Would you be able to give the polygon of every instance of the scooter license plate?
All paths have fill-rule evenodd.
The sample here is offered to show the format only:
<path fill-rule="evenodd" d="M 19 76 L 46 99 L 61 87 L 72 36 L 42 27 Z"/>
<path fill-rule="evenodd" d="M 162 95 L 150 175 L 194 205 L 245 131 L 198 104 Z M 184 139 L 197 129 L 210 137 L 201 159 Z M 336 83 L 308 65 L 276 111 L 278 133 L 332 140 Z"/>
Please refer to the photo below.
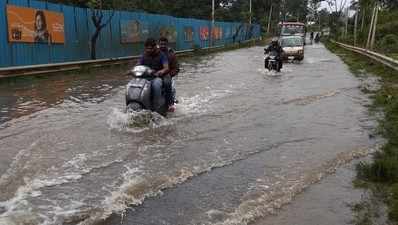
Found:
<path fill-rule="evenodd" d="M 289 56 L 288 59 L 290 60 L 294 60 L 294 56 Z"/>

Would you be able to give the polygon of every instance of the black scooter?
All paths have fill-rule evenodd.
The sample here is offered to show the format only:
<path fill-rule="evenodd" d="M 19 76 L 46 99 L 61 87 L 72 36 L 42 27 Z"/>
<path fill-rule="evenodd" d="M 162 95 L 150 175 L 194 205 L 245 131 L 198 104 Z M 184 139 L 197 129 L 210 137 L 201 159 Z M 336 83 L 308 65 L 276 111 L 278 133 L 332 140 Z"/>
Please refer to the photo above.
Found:
<path fill-rule="evenodd" d="M 281 68 L 280 67 L 280 62 L 279 64 L 280 59 L 277 52 L 276 51 L 272 51 L 270 52 L 265 54 L 264 61 L 265 68 L 269 70 L 269 71 L 274 70 L 278 72 L 280 72 Z"/>

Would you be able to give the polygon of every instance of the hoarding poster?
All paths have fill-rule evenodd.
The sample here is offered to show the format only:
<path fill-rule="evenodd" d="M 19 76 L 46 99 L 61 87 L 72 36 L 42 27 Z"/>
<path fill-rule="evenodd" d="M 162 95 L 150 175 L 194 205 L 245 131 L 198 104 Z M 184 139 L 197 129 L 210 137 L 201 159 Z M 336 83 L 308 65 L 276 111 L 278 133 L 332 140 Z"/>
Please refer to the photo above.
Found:
<path fill-rule="evenodd" d="M 184 40 L 188 42 L 192 42 L 193 40 L 193 34 L 194 36 L 193 28 L 191 27 L 185 27 L 184 30 Z"/>
<path fill-rule="evenodd" d="M 46 10 L 40 10 L 32 8 L 21 7 L 12 5 L 7 5 L 6 9 L 7 13 L 8 34 L 8 38 L 9 42 L 16 42 L 39 43 L 49 43 L 62 44 L 65 42 L 64 33 L 64 17 L 62 13 L 55 12 Z"/>
<path fill-rule="evenodd" d="M 221 27 L 213 27 L 212 32 L 212 37 L 214 40 L 218 40 L 222 39 L 222 34 L 223 36 L 222 29 Z"/>
<path fill-rule="evenodd" d="M 122 20 L 120 21 L 121 35 L 121 43 L 125 44 L 130 43 L 137 43 L 143 40 L 141 38 L 140 35 L 140 31 L 141 29 L 140 22 L 136 20 Z"/>
<path fill-rule="evenodd" d="M 161 27 L 159 31 L 160 38 L 161 37 L 166 37 L 168 39 L 169 43 L 176 43 L 177 39 L 177 32 L 175 27 L 169 26 L 167 27 Z"/>
<path fill-rule="evenodd" d="M 150 24 L 148 22 L 142 21 L 140 23 L 140 38 L 143 43 L 148 37 L 150 37 Z"/>
<path fill-rule="evenodd" d="M 204 41 L 204 40 L 208 40 L 209 38 L 209 27 L 200 27 L 200 39 Z"/>

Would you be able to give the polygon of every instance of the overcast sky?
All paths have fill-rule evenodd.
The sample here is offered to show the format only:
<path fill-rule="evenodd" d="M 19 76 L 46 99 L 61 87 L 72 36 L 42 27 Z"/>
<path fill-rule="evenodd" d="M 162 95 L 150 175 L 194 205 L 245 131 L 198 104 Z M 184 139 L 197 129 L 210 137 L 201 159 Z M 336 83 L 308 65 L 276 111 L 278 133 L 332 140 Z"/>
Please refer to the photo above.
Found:
<path fill-rule="evenodd" d="M 327 1 L 325 1 L 321 3 L 321 5 L 320 9 L 326 8 L 327 9 L 330 11 L 330 8 L 326 2 Z M 346 4 L 345 7 L 348 7 L 350 4 L 352 0 L 346 0 Z M 343 1 L 345 0 L 337 0 L 338 6 L 339 8 Z M 333 11 L 335 9 L 334 6 L 332 7 Z"/>

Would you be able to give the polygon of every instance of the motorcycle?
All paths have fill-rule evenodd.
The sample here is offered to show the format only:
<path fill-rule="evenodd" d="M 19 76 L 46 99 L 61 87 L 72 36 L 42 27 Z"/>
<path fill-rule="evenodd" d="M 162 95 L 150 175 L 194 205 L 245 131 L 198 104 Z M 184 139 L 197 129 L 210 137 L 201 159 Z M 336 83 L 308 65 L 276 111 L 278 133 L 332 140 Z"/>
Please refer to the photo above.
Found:
<path fill-rule="evenodd" d="M 165 96 L 165 91 L 162 86 L 162 93 L 160 99 L 152 99 L 151 80 L 157 77 L 154 74 L 155 71 L 146 66 L 140 65 L 135 67 L 128 73 L 133 75 L 133 79 L 127 84 L 126 91 L 126 112 L 138 112 L 143 110 L 147 110 L 154 111 L 164 116 L 167 116 L 168 107 Z M 172 84 L 173 96 L 175 96 L 175 85 L 173 80 Z"/>
<path fill-rule="evenodd" d="M 278 53 L 275 51 L 269 52 L 271 53 L 266 54 L 265 59 L 265 69 L 266 67 L 269 71 L 274 70 L 278 72 L 280 72 L 280 67 Z"/>

